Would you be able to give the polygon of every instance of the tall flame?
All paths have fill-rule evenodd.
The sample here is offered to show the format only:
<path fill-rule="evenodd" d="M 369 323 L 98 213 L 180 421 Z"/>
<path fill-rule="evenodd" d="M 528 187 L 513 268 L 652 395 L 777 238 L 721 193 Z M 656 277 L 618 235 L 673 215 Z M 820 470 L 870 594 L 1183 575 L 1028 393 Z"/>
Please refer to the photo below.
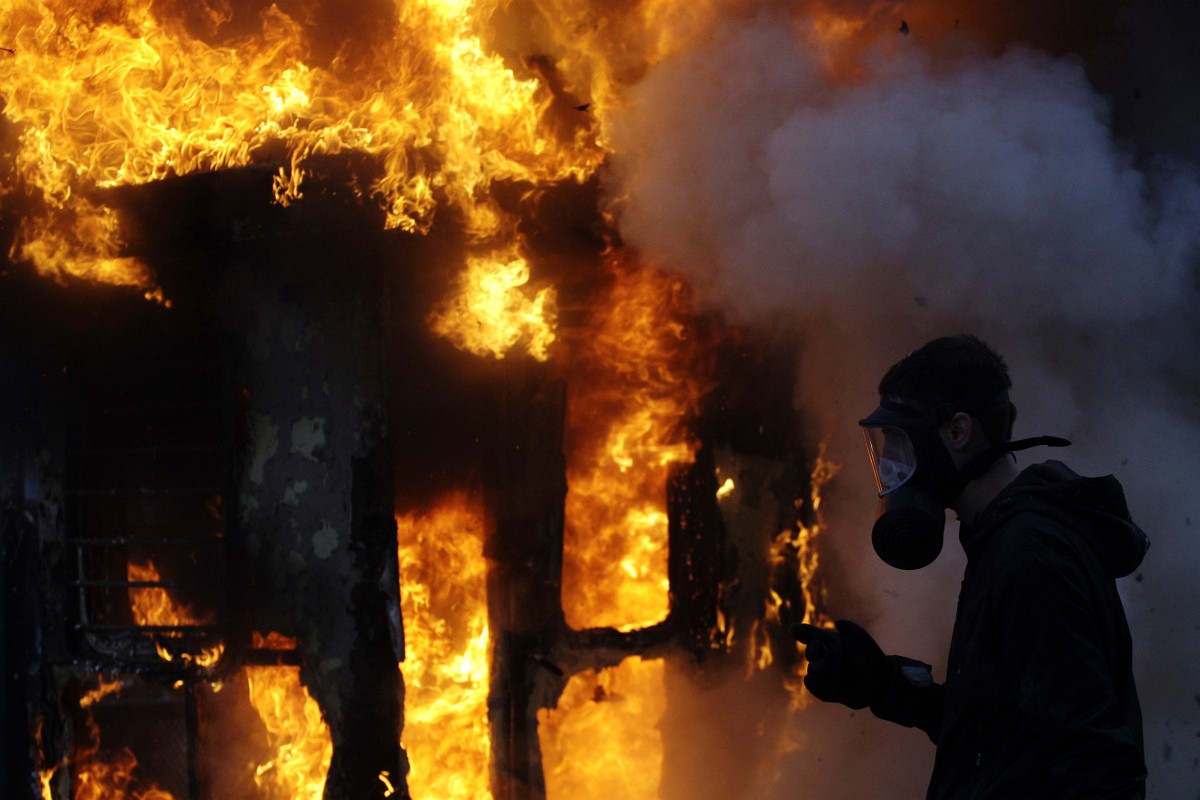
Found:
<path fill-rule="evenodd" d="M 617 271 L 618 280 L 597 325 L 588 331 L 586 350 L 581 356 L 579 380 L 573 385 L 568 424 L 574 433 L 568 475 L 563 572 L 563 604 L 568 622 L 575 628 L 610 626 L 628 630 L 659 622 L 668 613 L 666 485 L 672 468 L 692 462 L 696 446 L 683 425 L 694 410 L 705 385 L 695 371 L 697 353 L 684 317 L 689 310 L 686 289 L 680 277 L 626 264 Z"/>
<path fill-rule="evenodd" d="M 784 548 L 791 547 L 798 553 L 799 583 L 803 590 L 804 608 L 803 621 L 815 624 L 827 624 L 831 621 L 824 616 L 825 599 L 823 586 L 818 575 L 820 556 L 817 542 L 827 526 L 821 509 L 822 493 L 826 485 L 841 471 L 839 465 L 827 459 L 825 445 L 821 444 L 810 477 L 809 507 L 811 511 L 811 523 L 798 522 L 795 529 L 783 532 L 776 538 L 772 552 L 772 559 L 777 562 Z"/>
<path fill-rule="evenodd" d="M 824 443 L 822 444 L 810 474 L 809 523 L 798 519 L 795 526 L 778 534 L 772 543 L 770 554 L 772 565 L 777 568 L 784 564 L 794 564 L 802 594 L 803 610 L 801 621 L 825 627 L 833 627 L 833 621 L 825 612 L 826 601 L 824 584 L 818 571 L 820 561 L 819 540 L 826 528 L 825 518 L 821 510 L 822 491 L 841 469 L 839 465 L 827 459 Z M 793 710 L 808 703 L 812 695 L 801 688 L 808 665 L 807 659 L 797 663 L 788 685 Z M 763 618 L 778 623 L 780 619 L 781 598 L 773 591 Z M 768 645 L 764 639 L 759 648 L 759 667 L 768 666 L 772 659 Z M 797 509 L 803 506 L 803 501 L 796 501 Z"/>
<path fill-rule="evenodd" d="M 491 742 L 487 712 L 489 644 L 486 597 L 486 569 L 483 555 L 484 519 L 480 507 L 464 494 L 454 493 L 428 513 L 397 517 L 402 612 L 405 623 L 406 660 L 401 664 L 406 688 L 405 722 L 402 739 L 412 765 L 408 780 L 412 796 L 449 800 L 483 800 L 491 797 L 489 774 Z"/>

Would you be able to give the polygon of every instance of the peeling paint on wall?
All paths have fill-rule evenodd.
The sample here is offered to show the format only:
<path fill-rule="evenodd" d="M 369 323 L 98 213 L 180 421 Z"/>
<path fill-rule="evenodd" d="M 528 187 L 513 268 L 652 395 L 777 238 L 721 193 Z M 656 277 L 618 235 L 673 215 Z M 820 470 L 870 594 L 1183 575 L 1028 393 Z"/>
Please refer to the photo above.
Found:
<path fill-rule="evenodd" d="M 312 539 L 313 549 L 316 556 L 320 559 L 327 559 L 337 547 L 338 535 L 336 530 L 329 525 L 327 521 L 323 521 L 323 527 L 313 534 Z"/>
<path fill-rule="evenodd" d="M 315 453 L 326 444 L 326 419 L 318 417 L 302 417 L 293 424 L 291 435 L 291 451 L 313 461 L 317 460 Z"/>
<path fill-rule="evenodd" d="M 299 505 L 300 496 L 307 490 L 308 486 L 307 481 L 297 480 L 285 489 L 283 497 L 283 502 L 294 507 Z"/>

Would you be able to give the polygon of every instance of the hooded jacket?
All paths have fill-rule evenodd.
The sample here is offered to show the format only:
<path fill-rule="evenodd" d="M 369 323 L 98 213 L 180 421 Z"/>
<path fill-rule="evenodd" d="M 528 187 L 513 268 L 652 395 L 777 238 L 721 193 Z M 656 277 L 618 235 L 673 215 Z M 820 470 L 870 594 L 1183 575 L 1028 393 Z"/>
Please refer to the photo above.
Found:
<path fill-rule="evenodd" d="M 1082 478 L 1060 462 L 1050 461 L 1027 468 L 986 507 L 972 527 L 962 526 L 960 536 L 968 561 L 959 597 L 945 684 L 901 690 L 877 715 L 923 729 L 938 746 L 927 800 L 980 800 L 995 798 L 1074 800 L 1127 800 L 1144 797 L 1145 773 L 1141 714 L 1132 672 L 1131 636 L 1114 579 L 1130 574 L 1142 562 L 1149 539 L 1131 520 L 1121 486 L 1114 477 Z"/>

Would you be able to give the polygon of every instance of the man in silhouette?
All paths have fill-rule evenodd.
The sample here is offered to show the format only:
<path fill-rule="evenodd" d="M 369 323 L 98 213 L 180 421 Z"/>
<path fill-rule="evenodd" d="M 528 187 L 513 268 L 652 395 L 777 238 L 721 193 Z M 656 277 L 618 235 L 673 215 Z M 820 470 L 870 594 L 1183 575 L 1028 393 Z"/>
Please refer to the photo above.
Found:
<path fill-rule="evenodd" d="M 876 717 L 923 730 L 937 747 L 927 798 L 934 800 L 981 798 L 1128 800 L 1145 797 L 1145 775 L 1140 710 L 1131 665 L 1131 636 L 1114 580 L 1136 570 L 1149 546 L 1146 536 L 1131 520 L 1120 484 L 1111 476 L 1086 479 L 1056 460 L 1019 469 L 1011 453 L 1031 447 L 1069 444 L 1053 436 L 1011 441 L 1015 409 L 1007 394 L 1011 384 L 1004 360 L 976 336 L 960 335 L 933 340 L 889 368 L 879 386 L 880 406 L 861 422 L 881 498 L 871 539 L 879 557 L 897 568 L 916 569 L 931 563 L 941 549 L 945 508 L 954 509 L 960 521 L 960 540 L 967 557 L 944 683 L 935 682 L 928 664 L 899 656 L 886 656 L 863 628 L 843 619 L 831 630 L 801 623 L 792 627 L 810 662 L 805 685 L 819 699 L 872 710 Z"/>

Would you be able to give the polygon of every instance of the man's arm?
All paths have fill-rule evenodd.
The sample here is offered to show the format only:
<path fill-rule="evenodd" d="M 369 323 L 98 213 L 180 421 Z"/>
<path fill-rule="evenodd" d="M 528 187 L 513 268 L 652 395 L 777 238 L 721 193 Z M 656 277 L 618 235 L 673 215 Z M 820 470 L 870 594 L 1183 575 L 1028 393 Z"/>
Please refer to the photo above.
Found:
<path fill-rule="evenodd" d="M 875 716 L 908 727 L 915 727 L 925 732 L 933 743 L 937 743 L 941 732 L 944 698 L 944 686 L 933 681 L 930 665 L 900 656 L 888 656 L 892 668 L 886 688 L 870 707 Z"/>
<path fill-rule="evenodd" d="M 795 638 L 806 645 L 805 655 L 810 664 L 804 684 L 815 697 L 827 702 L 838 702 L 856 710 L 869 706 L 877 717 L 906 726 L 922 729 L 935 744 L 940 733 L 944 695 L 942 686 L 933 681 L 930 665 L 900 656 L 886 656 L 866 631 L 849 620 L 838 620 L 833 630 L 805 624 L 792 625 L 792 632 Z"/>

